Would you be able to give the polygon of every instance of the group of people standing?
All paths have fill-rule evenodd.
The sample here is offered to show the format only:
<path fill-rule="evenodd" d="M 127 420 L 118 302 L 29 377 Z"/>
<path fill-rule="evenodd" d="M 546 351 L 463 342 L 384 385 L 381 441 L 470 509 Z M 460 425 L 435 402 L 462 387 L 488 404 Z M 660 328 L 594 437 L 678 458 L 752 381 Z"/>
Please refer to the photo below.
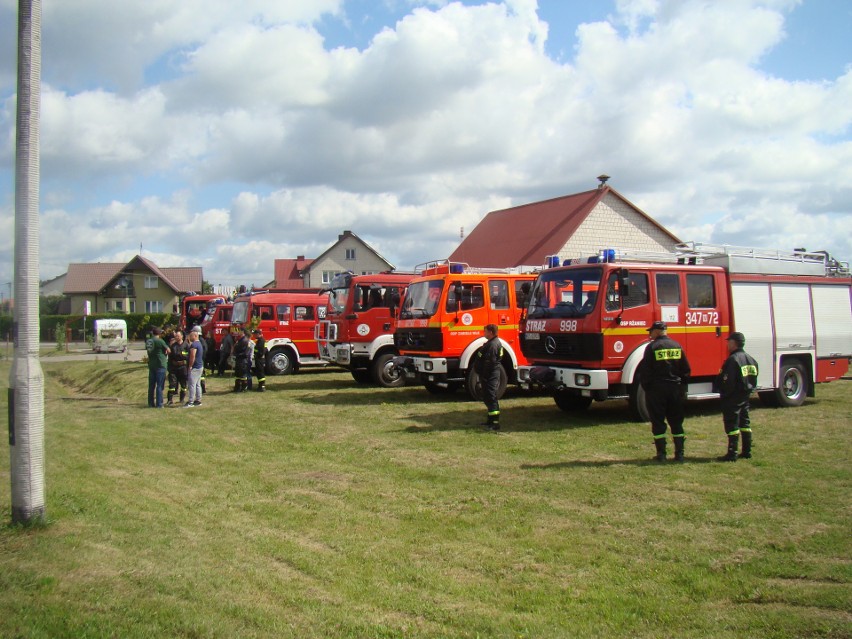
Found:
<path fill-rule="evenodd" d="M 175 330 L 164 336 L 162 328 L 153 327 L 146 341 L 149 372 L 148 407 L 161 408 L 165 405 L 175 405 L 175 396 L 183 407 L 201 406 L 203 396 L 206 392 L 205 366 L 218 369 L 219 376 L 223 375 L 230 357 L 234 356 L 235 392 L 254 391 L 265 392 L 267 350 L 261 329 L 238 329 L 224 337 L 217 362 L 211 362 L 206 350 L 212 347 L 203 340 L 200 327 L 195 326 L 185 337 L 183 330 Z M 168 389 L 164 405 L 163 397 L 166 378 L 168 381 Z M 253 387 L 252 376 L 257 377 L 257 386 Z"/>
<path fill-rule="evenodd" d="M 667 425 L 671 432 L 675 448 L 674 461 L 684 461 L 685 452 L 684 413 L 683 409 L 691 369 L 682 345 L 667 335 L 667 323 L 656 320 L 648 330 L 651 341 L 644 352 L 641 383 L 645 394 L 656 452 L 655 461 L 666 461 L 666 437 Z M 745 337 L 741 332 L 732 332 L 727 340 L 728 356 L 714 382 L 714 389 L 720 393 L 724 429 L 728 440 L 727 453 L 717 459 L 720 461 L 733 462 L 739 458 L 750 459 L 752 443 L 749 397 L 757 386 L 758 364 L 744 349 Z M 742 437 L 742 449 L 738 452 L 740 437 Z"/>
<path fill-rule="evenodd" d="M 179 394 L 179 401 L 183 407 L 195 407 L 201 405 L 204 392 L 204 347 L 199 328 L 195 327 L 184 337 L 183 331 L 177 330 L 172 333 L 167 342 L 162 336 L 164 331 L 158 327 L 153 327 L 145 343 L 148 357 L 149 378 L 148 383 L 148 407 L 164 408 L 163 393 L 167 374 L 169 383 L 166 405 L 174 405 L 174 395 Z"/>

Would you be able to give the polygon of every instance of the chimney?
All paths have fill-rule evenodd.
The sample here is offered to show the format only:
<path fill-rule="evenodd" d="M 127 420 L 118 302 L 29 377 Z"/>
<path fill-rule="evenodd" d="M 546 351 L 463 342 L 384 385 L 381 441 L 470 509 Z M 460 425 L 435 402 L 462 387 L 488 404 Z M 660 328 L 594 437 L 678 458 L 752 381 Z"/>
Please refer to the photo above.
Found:
<path fill-rule="evenodd" d="M 610 175 L 602 174 L 597 177 L 600 183 L 598 187 L 599 190 L 605 188 L 603 187 L 607 184 L 605 183 L 610 179 Z"/>
<path fill-rule="evenodd" d="M 342 234 L 338 237 L 339 241 L 342 241 L 345 237 L 349 236 L 353 235 L 352 234 L 351 230 L 344 230 Z"/>

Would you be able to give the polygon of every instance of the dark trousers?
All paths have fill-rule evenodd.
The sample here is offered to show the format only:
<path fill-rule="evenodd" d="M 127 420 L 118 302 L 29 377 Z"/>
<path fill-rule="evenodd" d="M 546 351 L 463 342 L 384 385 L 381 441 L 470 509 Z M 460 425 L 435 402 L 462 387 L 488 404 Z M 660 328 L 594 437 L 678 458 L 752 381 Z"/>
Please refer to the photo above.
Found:
<path fill-rule="evenodd" d="M 148 406 L 161 408 L 163 405 L 163 393 L 166 376 L 166 368 L 157 368 L 155 369 L 149 368 L 148 387 Z"/>
<path fill-rule="evenodd" d="M 646 388 L 647 406 L 652 426 L 652 432 L 655 438 L 659 438 L 665 435 L 667 428 L 667 421 L 673 437 L 683 437 L 684 433 L 683 425 L 684 417 L 684 401 L 681 384 L 675 383 L 658 383 Z"/>
<path fill-rule="evenodd" d="M 178 389 L 185 391 L 187 387 L 188 372 L 186 367 L 180 367 L 178 368 L 170 369 L 168 373 L 169 392 L 174 393 L 178 392 Z"/>
<path fill-rule="evenodd" d="M 722 398 L 721 406 L 722 410 L 724 428 L 727 435 L 731 436 L 739 434 L 742 429 L 750 433 L 749 396 L 741 394 Z"/>
<path fill-rule="evenodd" d="M 500 381 L 500 377 L 499 370 L 495 370 L 495 372 L 483 378 L 481 384 L 483 400 L 487 409 L 489 415 L 495 415 L 499 414 L 499 403 L 497 397 Z"/>

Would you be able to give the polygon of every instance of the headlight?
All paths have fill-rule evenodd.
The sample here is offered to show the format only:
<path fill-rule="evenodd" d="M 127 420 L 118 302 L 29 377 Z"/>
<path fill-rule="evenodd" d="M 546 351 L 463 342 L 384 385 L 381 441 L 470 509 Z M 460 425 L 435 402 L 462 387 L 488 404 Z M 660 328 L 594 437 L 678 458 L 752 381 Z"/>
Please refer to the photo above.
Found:
<path fill-rule="evenodd" d="M 424 362 L 424 369 L 427 371 L 432 371 L 433 369 L 433 362 L 428 360 Z"/>
<path fill-rule="evenodd" d="M 575 382 L 576 386 L 581 387 L 586 387 L 590 386 L 591 380 L 590 376 L 587 374 L 575 374 Z"/>

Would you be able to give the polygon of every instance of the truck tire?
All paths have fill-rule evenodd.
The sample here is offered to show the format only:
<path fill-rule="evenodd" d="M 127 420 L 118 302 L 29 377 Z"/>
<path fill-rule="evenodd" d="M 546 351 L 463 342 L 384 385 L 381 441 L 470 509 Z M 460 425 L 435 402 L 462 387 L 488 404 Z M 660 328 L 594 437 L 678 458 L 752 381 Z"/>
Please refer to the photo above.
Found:
<path fill-rule="evenodd" d="M 808 392 L 808 380 L 805 369 L 801 362 L 797 360 L 790 360 L 782 364 L 780 371 L 780 385 L 775 391 L 776 398 L 779 406 L 784 407 L 790 407 L 799 406 L 804 402 Z"/>
<path fill-rule="evenodd" d="M 479 375 L 472 366 L 468 369 L 465 381 L 465 388 L 469 396 L 474 400 L 481 401 L 482 397 L 481 380 Z M 499 400 L 504 394 L 508 385 L 508 375 L 504 367 L 500 365 L 500 378 L 497 391 L 497 399 Z"/>
<path fill-rule="evenodd" d="M 294 373 L 296 368 L 295 363 L 295 359 L 292 350 L 286 347 L 277 347 L 268 353 L 266 367 L 268 375 L 288 375 Z"/>
<path fill-rule="evenodd" d="M 639 382 L 633 382 L 630 386 L 628 399 L 630 412 L 634 421 L 650 423 L 650 416 L 647 408 L 646 393 Z"/>
<path fill-rule="evenodd" d="M 395 354 L 388 352 L 380 355 L 374 359 L 371 371 L 373 381 L 378 385 L 385 388 L 395 388 L 405 386 L 406 379 L 401 370 L 392 365 Z"/>
<path fill-rule="evenodd" d="M 591 404 L 593 398 L 580 395 L 562 390 L 564 391 L 556 391 L 553 396 L 556 404 L 562 411 L 569 412 L 580 412 L 586 410 Z"/>
<path fill-rule="evenodd" d="M 357 383 L 362 384 L 367 384 L 371 382 L 371 373 L 369 369 L 360 368 L 356 369 L 351 369 L 351 374 L 353 378 Z"/>

